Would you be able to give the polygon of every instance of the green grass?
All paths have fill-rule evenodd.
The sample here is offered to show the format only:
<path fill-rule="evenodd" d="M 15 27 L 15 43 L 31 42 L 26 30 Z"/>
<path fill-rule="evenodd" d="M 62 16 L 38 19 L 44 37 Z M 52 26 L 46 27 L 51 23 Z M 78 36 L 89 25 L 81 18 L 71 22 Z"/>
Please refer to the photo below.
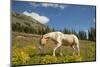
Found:
<path fill-rule="evenodd" d="M 41 51 L 38 49 L 40 38 L 38 37 L 34 37 L 33 35 L 22 33 L 21 34 L 17 33 L 13 33 L 12 40 L 12 64 L 15 65 L 25 65 L 29 64 L 27 65 L 32 64 L 45 64 L 60 63 L 73 62 L 88 61 L 94 61 L 96 60 L 96 56 L 95 51 L 96 53 L 95 49 L 96 51 L 96 43 L 92 41 L 80 40 L 80 49 L 81 53 L 80 51 L 81 55 L 80 56 L 74 55 L 73 57 L 72 53 L 73 51 L 70 47 L 64 46 L 62 46 L 62 48 L 63 56 L 60 56 L 59 54 L 59 50 L 56 51 L 56 57 L 53 57 L 52 54 L 53 49 L 56 45 L 51 41 L 48 41 L 47 45 L 45 45 L 43 49 Z"/>

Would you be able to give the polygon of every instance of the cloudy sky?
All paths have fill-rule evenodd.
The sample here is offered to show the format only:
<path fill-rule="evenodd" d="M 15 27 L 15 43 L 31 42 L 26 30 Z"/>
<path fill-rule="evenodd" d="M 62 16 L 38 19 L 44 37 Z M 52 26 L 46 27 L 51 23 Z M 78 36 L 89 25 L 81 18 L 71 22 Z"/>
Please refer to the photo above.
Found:
<path fill-rule="evenodd" d="M 75 29 L 77 31 L 82 30 L 86 30 L 86 31 L 91 27 L 95 27 L 95 15 L 96 9 L 95 11 L 95 6 L 88 6 L 84 5 L 86 6 L 78 5 L 62 4 L 56 4 L 48 3 L 44 3 L 28 2 L 20 2 L 16 1 L 15 3 L 15 0 L 12 4 L 12 11 L 13 11 L 25 14 L 26 15 L 30 16 L 35 19 L 39 21 L 40 23 L 44 24 L 48 24 L 49 27 L 53 27 L 58 30 L 65 28 L 65 27 L 71 29 Z"/>

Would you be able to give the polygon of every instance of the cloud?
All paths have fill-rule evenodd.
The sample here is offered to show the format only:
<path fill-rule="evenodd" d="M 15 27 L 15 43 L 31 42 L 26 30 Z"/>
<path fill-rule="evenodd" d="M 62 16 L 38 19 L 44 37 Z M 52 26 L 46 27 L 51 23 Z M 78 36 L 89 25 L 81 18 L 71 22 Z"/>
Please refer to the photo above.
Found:
<path fill-rule="evenodd" d="M 41 5 L 33 2 L 30 2 L 30 6 L 31 5 L 35 7 L 37 7 Z"/>
<path fill-rule="evenodd" d="M 64 9 L 66 7 L 63 5 L 55 4 L 45 3 L 40 4 L 44 7 L 48 7 L 59 8 Z"/>
<path fill-rule="evenodd" d="M 40 6 L 45 7 L 46 7 L 59 8 L 64 9 L 66 6 L 65 5 L 57 4 L 45 3 L 39 3 L 41 4 L 33 3 L 29 3 L 32 5 L 36 7 Z"/>
<path fill-rule="evenodd" d="M 26 11 L 25 11 L 22 13 L 33 18 L 34 19 L 35 19 L 41 23 L 44 24 L 48 23 L 50 20 L 48 17 L 39 15 L 38 13 L 32 12 L 30 13 Z"/>
<path fill-rule="evenodd" d="M 93 17 L 93 22 L 96 23 L 96 19 L 94 18 Z"/>

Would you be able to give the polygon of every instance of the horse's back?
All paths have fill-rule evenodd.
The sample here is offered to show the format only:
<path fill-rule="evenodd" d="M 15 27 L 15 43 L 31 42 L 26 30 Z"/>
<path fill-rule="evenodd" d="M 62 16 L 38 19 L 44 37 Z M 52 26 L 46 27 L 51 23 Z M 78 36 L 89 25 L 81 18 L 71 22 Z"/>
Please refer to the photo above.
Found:
<path fill-rule="evenodd" d="M 61 38 L 63 34 L 64 33 L 60 32 L 56 31 L 58 32 L 51 32 L 47 34 L 51 37 L 55 37 L 56 38 L 60 36 Z"/>
<path fill-rule="evenodd" d="M 64 44 L 72 45 L 73 44 L 77 44 L 78 43 L 78 39 L 76 35 L 72 34 L 65 34 L 64 37 L 64 39 L 62 40 Z"/>
<path fill-rule="evenodd" d="M 63 41 L 63 44 L 65 44 L 68 45 L 66 44 L 71 45 L 73 42 L 73 36 L 68 34 L 65 34 L 62 41 Z"/>

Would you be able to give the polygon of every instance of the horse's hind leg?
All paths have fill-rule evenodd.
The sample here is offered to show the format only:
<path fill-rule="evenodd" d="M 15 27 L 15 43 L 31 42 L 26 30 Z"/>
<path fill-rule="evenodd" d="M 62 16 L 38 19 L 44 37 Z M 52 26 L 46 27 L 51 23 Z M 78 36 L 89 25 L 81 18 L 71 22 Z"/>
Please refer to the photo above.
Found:
<path fill-rule="evenodd" d="M 72 46 L 70 47 L 72 47 L 74 51 L 73 50 L 73 55 L 75 55 L 76 51 L 76 49 L 74 45 Z"/>
<path fill-rule="evenodd" d="M 77 51 L 78 56 L 80 56 L 80 52 L 79 45 L 73 45 L 72 47 L 74 50 L 73 54 L 74 56 Z"/>
<path fill-rule="evenodd" d="M 79 44 L 77 44 L 76 47 L 78 54 L 79 57 L 80 55 L 80 51 Z"/>

